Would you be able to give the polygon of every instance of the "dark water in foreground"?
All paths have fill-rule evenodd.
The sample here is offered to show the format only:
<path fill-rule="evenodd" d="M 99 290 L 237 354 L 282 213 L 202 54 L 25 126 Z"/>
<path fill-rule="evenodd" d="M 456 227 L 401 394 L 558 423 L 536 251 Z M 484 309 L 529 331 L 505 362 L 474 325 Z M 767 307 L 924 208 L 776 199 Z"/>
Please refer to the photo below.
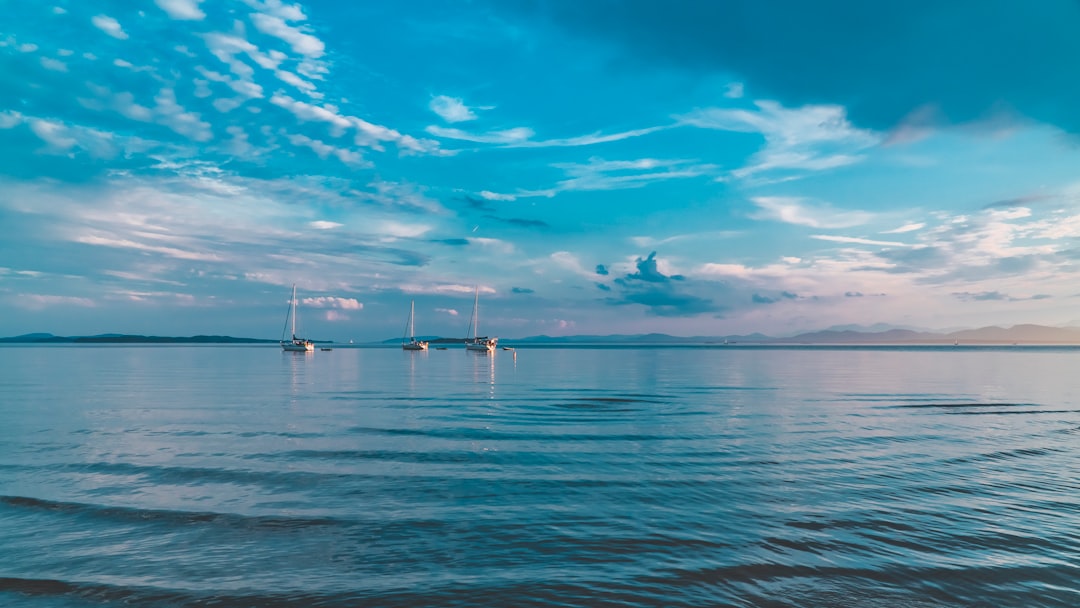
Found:
<path fill-rule="evenodd" d="M 106 606 L 904 606 L 1080 606 L 1080 349 L 571 348 L 501 351 L 490 357 L 454 350 L 408 353 L 387 349 L 345 349 L 302 355 L 265 347 L 0 347 L 0 605 L 38 608 Z"/>

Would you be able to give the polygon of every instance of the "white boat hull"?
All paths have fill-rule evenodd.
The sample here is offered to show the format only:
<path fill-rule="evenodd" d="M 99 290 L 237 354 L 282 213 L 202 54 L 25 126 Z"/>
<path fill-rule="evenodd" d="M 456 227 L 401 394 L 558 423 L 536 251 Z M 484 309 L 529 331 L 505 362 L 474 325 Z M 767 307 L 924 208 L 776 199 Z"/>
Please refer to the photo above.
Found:
<path fill-rule="evenodd" d="M 497 339 L 488 339 L 475 342 L 466 342 L 466 350 L 468 351 L 490 353 L 495 352 L 497 345 Z"/>

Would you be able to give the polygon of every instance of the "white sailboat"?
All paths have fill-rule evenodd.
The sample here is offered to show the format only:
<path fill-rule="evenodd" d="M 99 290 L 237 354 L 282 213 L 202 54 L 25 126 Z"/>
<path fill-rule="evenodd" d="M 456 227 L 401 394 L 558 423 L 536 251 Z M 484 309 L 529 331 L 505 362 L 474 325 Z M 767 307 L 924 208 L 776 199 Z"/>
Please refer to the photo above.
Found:
<path fill-rule="evenodd" d="M 467 351 L 490 353 L 494 352 L 497 347 L 498 338 L 484 337 L 478 336 L 478 287 L 477 285 L 474 297 L 474 307 L 468 334 L 465 345 Z"/>
<path fill-rule="evenodd" d="M 410 313 L 407 325 L 406 333 L 403 339 L 402 346 L 403 350 L 412 351 L 426 351 L 428 348 L 428 342 L 424 341 L 418 341 L 415 337 L 414 323 L 415 305 L 413 300 L 410 305 Z M 408 338 L 408 342 L 404 341 Z"/>
<path fill-rule="evenodd" d="M 286 325 L 291 328 L 291 340 L 285 340 L 284 329 L 280 344 L 284 351 L 301 352 L 310 352 L 314 351 L 314 342 L 307 339 L 296 337 L 296 324 L 297 310 L 296 287 L 293 283 L 292 290 L 292 296 L 287 316 Z"/>

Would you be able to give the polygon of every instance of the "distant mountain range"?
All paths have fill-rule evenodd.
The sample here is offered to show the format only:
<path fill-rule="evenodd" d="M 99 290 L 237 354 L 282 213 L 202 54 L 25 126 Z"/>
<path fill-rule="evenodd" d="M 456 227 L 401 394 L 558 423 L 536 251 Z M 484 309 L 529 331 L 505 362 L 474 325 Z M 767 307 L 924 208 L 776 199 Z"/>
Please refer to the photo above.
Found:
<path fill-rule="evenodd" d="M 47 333 L 33 333 L 12 337 L 0 338 L 0 343 L 126 343 L 165 344 L 169 343 L 186 344 L 238 344 L 277 343 L 277 340 L 246 338 L 239 338 L 228 336 L 208 336 L 202 335 L 187 337 L 173 337 L 118 334 L 105 334 L 90 336 L 58 336 Z"/>
<path fill-rule="evenodd" d="M 994 326 L 948 332 L 947 333 L 894 328 L 877 331 L 867 331 L 851 329 L 833 329 L 803 333 L 788 337 L 773 337 L 758 333 L 743 335 L 681 337 L 660 334 L 589 336 L 582 335 L 561 337 L 535 336 L 514 340 L 504 340 L 518 344 L 558 344 L 607 343 L 680 344 L 701 343 L 756 344 L 967 344 L 1080 344 L 1080 327 L 1054 327 L 1026 324 L 1004 328 Z"/>
<path fill-rule="evenodd" d="M 948 332 L 947 333 L 895 328 L 878 331 L 859 329 L 836 328 L 800 334 L 788 337 L 773 337 L 758 333 L 740 335 L 683 337 L 657 333 L 626 335 L 533 336 L 515 339 L 503 338 L 504 343 L 517 345 L 600 344 L 755 344 L 763 345 L 798 344 L 963 344 L 967 345 L 1012 344 L 1080 344 L 1080 327 L 1054 327 L 1025 324 L 1005 328 L 994 326 Z M 279 342 L 272 339 L 240 338 L 228 336 L 211 336 L 173 337 L 113 334 L 64 337 L 46 333 L 34 333 L 0 339 L 0 343 L 62 343 L 231 344 L 266 344 Z M 458 344 L 465 341 L 461 338 L 444 338 L 431 336 L 417 338 L 429 341 L 433 344 Z M 400 342 L 400 338 L 392 338 L 374 344 L 390 345 Z M 870 326 L 875 329 L 883 326 Z"/>
<path fill-rule="evenodd" d="M 557 337 L 537 336 L 512 341 L 516 343 L 719 343 L 738 344 L 982 344 L 1080 344 L 1080 327 L 1054 327 L 1026 324 L 1005 328 L 994 326 L 943 333 L 905 329 L 890 329 L 882 331 L 862 331 L 847 329 L 834 329 L 803 333 L 789 337 L 771 337 L 758 333 L 743 335 L 680 337 L 661 334 Z"/>

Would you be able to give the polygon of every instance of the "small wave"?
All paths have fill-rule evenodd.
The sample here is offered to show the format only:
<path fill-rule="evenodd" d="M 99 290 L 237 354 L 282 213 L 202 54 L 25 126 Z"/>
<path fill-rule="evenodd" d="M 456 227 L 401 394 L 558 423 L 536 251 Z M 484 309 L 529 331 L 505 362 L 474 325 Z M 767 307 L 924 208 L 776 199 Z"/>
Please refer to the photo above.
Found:
<path fill-rule="evenodd" d="M 1064 452 L 1064 450 L 1055 448 L 1021 448 L 1012 450 L 1003 450 L 975 455 L 956 458 L 945 461 L 950 464 L 975 463 L 979 462 L 1008 460 L 1018 458 L 1045 456 Z"/>
<path fill-rule="evenodd" d="M 939 409 L 958 408 L 988 408 L 1011 407 L 1038 407 L 1040 404 L 1026 403 L 1004 402 L 958 402 L 952 403 L 934 402 L 932 403 L 905 403 L 887 406 L 882 406 L 882 409 L 891 409 L 895 408 L 910 409 L 939 408 Z"/>
<path fill-rule="evenodd" d="M 791 521 L 785 522 L 785 526 L 814 531 L 824 531 L 832 529 L 848 530 L 864 528 L 879 529 L 887 529 L 905 533 L 917 531 L 916 527 L 897 521 L 873 519 L 854 520 L 848 519 L 832 520 Z"/>
<path fill-rule="evenodd" d="M 493 452 L 475 451 L 439 451 L 417 452 L 386 450 L 298 450 L 286 452 L 251 455 L 247 458 L 285 460 L 340 460 L 345 461 L 364 460 L 421 463 L 454 464 L 477 463 L 488 462 Z"/>
<path fill-rule="evenodd" d="M 132 522 L 159 522 L 171 524 L 209 524 L 235 528 L 270 530 L 281 530 L 341 525 L 341 521 L 330 518 L 312 518 L 269 516 L 249 516 L 224 513 L 145 509 L 99 505 L 84 503 L 56 501 L 20 496 L 0 496 L 0 504 L 22 509 L 62 513 L 101 519 L 118 520 Z"/>
<path fill-rule="evenodd" d="M 613 441 L 644 442 L 665 440 L 666 436 L 646 434 L 587 434 L 508 432 L 474 428 L 440 429 L 414 429 L 363 427 L 358 426 L 347 429 L 350 433 L 374 435 L 399 436 L 414 436 L 444 439 L 501 441 L 553 441 L 561 443 L 572 442 L 609 442 Z"/>
<path fill-rule="evenodd" d="M 127 476 L 140 476 L 155 483 L 165 483 L 183 485 L 204 485 L 211 483 L 278 487 L 291 489 L 316 486 L 321 483 L 338 476 L 323 473 L 282 470 L 265 471 L 246 469 L 197 467 L 184 467 L 153 465 L 140 465 L 129 463 L 117 463 L 98 462 L 86 464 L 75 464 L 55 465 L 48 468 L 55 470 L 70 471 L 82 474 L 93 474 Z"/>
<path fill-rule="evenodd" d="M 0 579 L 0 593 L 7 592 L 34 597 L 72 597 L 104 605 L 144 606 L 148 607 L 233 606 L 268 608 L 307 608 L 355 605 L 356 596 L 344 594 L 319 594 L 301 593 L 263 594 L 259 595 L 202 593 L 146 587 L 116 585 L 103 583 L 66 581 L 61 580 L 6 577 Z"/>

